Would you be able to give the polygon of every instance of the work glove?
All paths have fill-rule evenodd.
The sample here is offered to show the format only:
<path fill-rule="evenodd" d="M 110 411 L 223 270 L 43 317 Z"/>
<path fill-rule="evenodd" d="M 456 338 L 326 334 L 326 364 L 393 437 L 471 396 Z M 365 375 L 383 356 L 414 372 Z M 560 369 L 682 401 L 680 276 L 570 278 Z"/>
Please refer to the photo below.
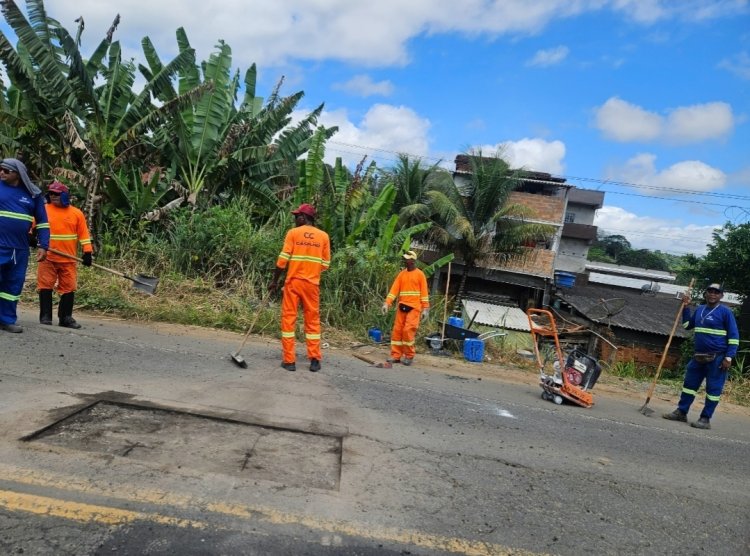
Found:
<path fill-rule="evenodd" d="M 35 227 L 34 230 L 30 233 L 28 239 L 30 249 L 31 248 L 37 248 L 38 244 L 38 239 L 36 229 Z"/>
<path fill-rule="evenodd" d="M 92 253 L 88 252 L 84 252 L 82 258 L 82 264 L 87 267 L 93 266 L 92 265 Z"/>
<path fill-rule="evenodd" d="M 386 303 L 384 303 L 381 308 L 381 313 L 382 315 L 386 315 L 388 313 L 389 307 Z"/>
<path fill-rule="evenodd" d="M 429 316 L 429 309 L 423 309 L 421 314 L 421 318 L 422 320 L 426 320 Z"/>

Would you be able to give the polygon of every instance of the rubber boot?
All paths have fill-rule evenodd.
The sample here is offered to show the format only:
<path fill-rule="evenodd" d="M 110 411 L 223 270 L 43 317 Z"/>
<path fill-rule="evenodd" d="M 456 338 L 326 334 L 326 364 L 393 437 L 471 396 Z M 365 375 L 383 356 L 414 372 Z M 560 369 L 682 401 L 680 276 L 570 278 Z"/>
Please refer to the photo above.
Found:
<path fill-rule="evenodd" d="M 74 302 L 75 292 L 71 292 L 61 295 L 58 308 L 59 326 L 75 329 L 80 329 L 81 327 L 72 316 Z"/>
<path fill-rule="evenodd" d="M 52 325 L 53 299 L 53 293 L 51 289 L 43 289 L 39 291 L 39 297 L 40 309 L 39 322 L 44 325 Z"/>

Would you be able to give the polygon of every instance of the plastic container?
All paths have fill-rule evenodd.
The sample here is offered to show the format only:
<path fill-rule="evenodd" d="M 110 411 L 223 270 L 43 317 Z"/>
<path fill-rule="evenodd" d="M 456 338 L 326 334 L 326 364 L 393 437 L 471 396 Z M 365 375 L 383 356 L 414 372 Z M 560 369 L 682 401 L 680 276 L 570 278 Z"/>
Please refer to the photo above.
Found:
<path fill-rule="evenodd" d="M 453 316 L 452 316 L 448 318 L 448 324 L 449 324 L 458 328 L 463 328 L 463 319 L 459 317 Z"/>
<path fill-rule="evenodd" d="M 576 276 L 574 273 L 559 271 L 554 272 L 555 279 L 555 283 L 558 287 L 567 288 L 573 287 L 575 284 Z"/>
<path fill-rule="evenodd" d="M 382 341 L 382 332 L 379 328 L 373 327 L 368 329 L 368 336 L 373 342 L 377 343 L 381 343 Z"/>
<path fill-rule="evenodd" d="M 463 349 L 465 360 L 472 362 L 482 362 L 484 357 L 484 341 L 476 338 L 469 338 L 464 340 L 464 345 Z"/>

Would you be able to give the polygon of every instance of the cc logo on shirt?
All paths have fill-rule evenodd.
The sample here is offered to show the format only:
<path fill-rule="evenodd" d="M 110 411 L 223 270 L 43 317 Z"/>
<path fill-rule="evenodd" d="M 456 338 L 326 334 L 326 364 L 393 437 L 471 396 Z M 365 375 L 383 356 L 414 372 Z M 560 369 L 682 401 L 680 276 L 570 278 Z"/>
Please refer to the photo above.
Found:
<path fill-rule="evenodd" d="M 306 232 L 303 234 L 304 238 L 308 239 L 312 239 L 314 238 L 314 234 L 309 232 Z"/>

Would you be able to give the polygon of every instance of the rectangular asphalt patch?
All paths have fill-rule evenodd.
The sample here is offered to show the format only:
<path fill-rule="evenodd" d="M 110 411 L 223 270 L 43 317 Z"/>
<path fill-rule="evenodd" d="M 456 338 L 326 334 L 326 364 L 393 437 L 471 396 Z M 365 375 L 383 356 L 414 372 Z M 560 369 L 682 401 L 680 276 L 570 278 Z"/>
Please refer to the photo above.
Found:
<path fill-rule="evenodd" d="M 99 401 L 65 417 L 24 439 L 84 451 L 128 458 L 160 465 L 234 476 L 239 478 L 268 480 L 291 486 L 301 486 L 332 490 L 338 489 L 340 480 L 342 441 L 341 437 L 267 426 L 179 411 L 104 401 Z"/>

